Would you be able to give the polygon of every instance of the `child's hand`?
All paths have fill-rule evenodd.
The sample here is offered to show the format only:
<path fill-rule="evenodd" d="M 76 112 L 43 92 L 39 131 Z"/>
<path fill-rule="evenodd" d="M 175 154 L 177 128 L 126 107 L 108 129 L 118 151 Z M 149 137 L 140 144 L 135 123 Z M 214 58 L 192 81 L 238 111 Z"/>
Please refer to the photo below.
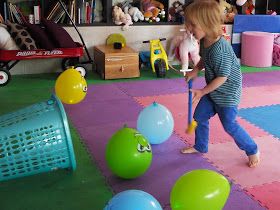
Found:
<path fill-rule="evenodd" d="M 198 70 L 197 72 L 194 68 L 194 70 L 187 72 L 186 71 L 185 78 L 186 82 L 190 82 L 188 81 L 194 78 L 197 77 L 198 73 Z"/>
<path fill-rule="evenodd" d="M 204 94 L 202 90 L 200 89 L 193 89 L 189 90 L 193 93 L 193 97 L 192 102 L 194 104 L 198 103 L 201 98 Z"/>

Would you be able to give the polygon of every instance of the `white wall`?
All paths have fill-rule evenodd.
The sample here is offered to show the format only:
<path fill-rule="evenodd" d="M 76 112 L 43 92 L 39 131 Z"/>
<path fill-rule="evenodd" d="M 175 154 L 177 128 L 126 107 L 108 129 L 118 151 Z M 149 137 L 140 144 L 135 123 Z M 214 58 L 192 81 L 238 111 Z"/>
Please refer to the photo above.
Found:
<path fill-rule="evenodd" d="M 88 27 L 79 27 L 79 30 L 82 36 L 91 55 L 93 54 L 93 46 L 98 45 L 105 44 L 107 38 L 110 34 L 115 33 L 121 33 L 126 39 L 127 45 L 138 51 L 149 50 L 149 45 L 141 42 L 145 40 L 163 38 L 167 38 L 167 41 L 163 41 L 162 44 L 167 48 L 169 44 L 170 39 L 179 33 L 179 29 L 184 27 L 184 25 L 148 25 L 143 26 L 132 26 L 126 31 L 122 31 L 120 26 L 106 26 L 98 27 L 94 26 Z M 21 61 L 11 70 L 11 74 L 25 74 L 48 73 L 57 72 L 61 71 L 61 59 L 35 59 L 31 60 L 27 60 Z M 77 33 L 73 27 L 64 27 L 75 41 L 81 42 L 79 37 Z"/>

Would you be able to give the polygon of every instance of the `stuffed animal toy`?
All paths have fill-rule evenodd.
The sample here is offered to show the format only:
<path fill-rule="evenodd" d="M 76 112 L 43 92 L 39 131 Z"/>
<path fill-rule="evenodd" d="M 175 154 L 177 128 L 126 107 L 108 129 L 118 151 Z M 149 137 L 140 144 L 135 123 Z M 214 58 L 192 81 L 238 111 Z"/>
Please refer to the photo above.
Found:
<path fill-rule="evenodd" d="M 125 24 L 122 26 L 122 30 L 126 30 L 130 27 L 129 26 L 133 24 L 131 17 L 129 14 L 125 14 L 120 7 L 116 6 L 114 6 L 113 9 L 112 14 L 114 23 L 117 25 L 120 25 Z"/>
<path fill-rule="evenodd" d="M 235 5 L 237 9 L 239 15 L 240 14 L 253 14 L 255 8 L 254 3 L 256 1 L 250 0 L 226 0 L 231 2 L 230 3 L 230 4 Z"/>
<path fill-rule="evenodd" d="M 0 49 L 3 50 L 19 50 L 19 47 L 18 47 L 8 31 L 7 32 L 7 28 L 6 25 L 2 24 L 0 24 L 0 35 L 1 33 L 0 40 Z"/>
<path fill-rule="evenodd" d="M 219 3 L 221 7 L 222 12 L 224 21 L 224 23 L 232 23 L 234 19 L 235 14 L 237 14 L 238 13 L 236 8 L 235 6 L 230 4 L 225 0 L 220 0 Z"/>
<path fill-rule="evenodd" d="M 273 10 L 267 10 L 266 14 L 269 15 L 277 15 L 277 12 Z"/>
<path fill-rule="evenodd" d="M 246 0 L 236 0 L 236 5 L 241 6 L 242 6 L 248 1 Z"/>
<path fill-rule="evenodd" d="M 190 57 L 194 65 L 194 66 L 198 63 L 200 59 L 199 52 L 199 46 L 198 42 L 193 36 L 193 35 L 188 32 L 184 32 L 184 34 L 182 35 L 177 36 L 172 39 L 171 42 L 168 54 L 169 60 L 171 60 L 175 57 L 180 61 L 182 66 L 181 71 L 183 72 L 190 71 L 188 67 L 189 67 L 189 57 Z"/>
<path fill-rule="evenodd" d="M 154 0 L 142 0 L 141 3 L 142 10 L 145 20 L 149 21 L 150 19 L 154 19 L 158 17 L 162 10 L 164 10 L 164 6 L 161 2 Z"/>
<path fill-rule="evenodd" d="M 248 0 L 215 0 L 219 3 L 221 3 L 221 1 L 224 1 L 229 4 L 233 6 L 236 10 L 237 11 L 236 14 L 242 14 L 242 5 L 246 3 L 245 2 Z"/>
<path fill-rule="evenodd" d="M 139 20 L 142 21 L 144 20 L 144 16 L 142 12 L 136 7 L 130 7 L 128 11 L 128 13 L 132 18 L 134 22 L 138 22 Z"/>
<path fill-rule="evenodd" d="M 142 12 L 140 11 L 138 7 L 133 6 L 130 2 L 131 1 L 125 1 L 121 3 L 120 4 L 119 6 L 121 7 L 125 14 L 129 14 L 132 18 L 132 19 L 134 22 L 138 22 L 139 20 L 142 21 L 144 20 L 144 16 Z"/>
<path fill-rule="evenodd" d="M 255 5 L 254 4 L 253 0 L 247 0 L 243 7 L 246 7 L 244 8 L 245 10 L 245 14 L 250 15 L 254 14 Z"/>
<path fill-rule="evenodd" d="M 183 5 L 180 1 L 176 1 L 172 3 L 172 7 L 169 8 L 169 15 L 168 20 L 172 22 L 178 22 L 183 23 L 184 17 L 184 10 Z"/>

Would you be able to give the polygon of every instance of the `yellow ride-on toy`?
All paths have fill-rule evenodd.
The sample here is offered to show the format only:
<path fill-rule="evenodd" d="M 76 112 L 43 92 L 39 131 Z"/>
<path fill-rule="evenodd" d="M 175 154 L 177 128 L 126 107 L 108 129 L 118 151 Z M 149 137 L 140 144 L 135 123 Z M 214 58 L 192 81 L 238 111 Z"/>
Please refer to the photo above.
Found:
<path fill-rule="evenodd" d="M 163 41 L 167 39 L 165 38 L 161 38 L 159 39 L 153 40 L 143 41 L 143 43 L 150 43 L 150 61 L 153 72 L 156 72 L 157 77 L 162 78 L 164 78 L 166 74 L 166 71 L 169 70 L 168 60 L 167 55 L 161 43 L 161 41 Z"/>

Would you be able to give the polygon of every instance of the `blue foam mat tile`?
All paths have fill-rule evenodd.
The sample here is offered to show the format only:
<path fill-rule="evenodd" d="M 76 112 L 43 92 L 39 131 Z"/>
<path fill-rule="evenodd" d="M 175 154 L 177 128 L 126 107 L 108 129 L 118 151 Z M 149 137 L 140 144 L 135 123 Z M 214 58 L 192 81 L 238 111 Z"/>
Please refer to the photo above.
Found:
<path fill-rule="evenodd" d="M 279 124 L 280 120 L 280 104 L 277 105 L 265 106 L 250 108 L 244 108 L 239 110 L 239 116 L 253 124 L 259 127 L 268 132 L 274 136 L 278 138 L 280 138 L 280 128 Z"/>

